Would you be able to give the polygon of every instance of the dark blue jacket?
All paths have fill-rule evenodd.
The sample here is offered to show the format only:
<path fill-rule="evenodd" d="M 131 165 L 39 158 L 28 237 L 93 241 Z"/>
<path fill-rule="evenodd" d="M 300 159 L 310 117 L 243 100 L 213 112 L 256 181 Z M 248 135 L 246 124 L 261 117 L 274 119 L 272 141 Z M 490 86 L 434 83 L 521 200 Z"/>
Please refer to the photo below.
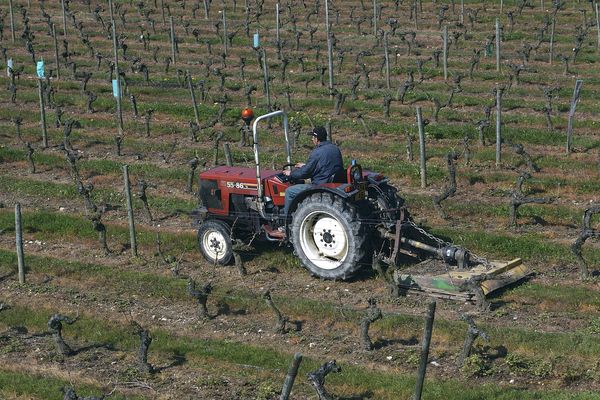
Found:
<path fill-rule="evenodd" d="M 311 178 L 312 184 L 318 184 L 327 183 L 333 175 L 338 173 L 344 169 L 342 157 L 340 150 L 336 145 L 328 141 L 324 141 L 319 143 L 315 149 L 310 153 L 308 161 L 303 167 L 293 170 L 289 176 L 294 180 L 298 180 Z"/>

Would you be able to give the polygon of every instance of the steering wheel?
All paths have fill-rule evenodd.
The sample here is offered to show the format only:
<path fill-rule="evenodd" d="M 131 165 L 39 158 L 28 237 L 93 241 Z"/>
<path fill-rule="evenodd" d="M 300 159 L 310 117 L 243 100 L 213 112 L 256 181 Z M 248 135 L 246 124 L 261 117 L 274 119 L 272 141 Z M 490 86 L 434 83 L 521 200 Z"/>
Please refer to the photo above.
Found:
<path fill-rule="evenodd" d="M 283 172 L 280 172 L 276 175 L 279 180 L 283 183 L 291 182 L 291 180 L 289 176 L 284 174 Z M 284 168 L 296 166 L 295 165 L 295 163 L 287 163 L 283 165 L 281 169 L 282 171 L 286 169 Z"/>

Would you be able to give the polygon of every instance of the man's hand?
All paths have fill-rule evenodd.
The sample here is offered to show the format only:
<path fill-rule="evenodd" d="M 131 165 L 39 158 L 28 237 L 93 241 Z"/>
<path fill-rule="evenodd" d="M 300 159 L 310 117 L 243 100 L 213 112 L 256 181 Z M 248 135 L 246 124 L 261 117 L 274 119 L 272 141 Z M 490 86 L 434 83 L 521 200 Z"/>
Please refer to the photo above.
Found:
<path fill-rule="evenodd" d="M 284 170 L 282 171 L 285 176 L 290 176 L 291 171 L 286 169 L 287 170 Z"/>
<path fill-rule="evenodd" d="M 297 163 L 295 166 L 295 168 L 300 168 L 304 166 L 306 164 L 304 163 Z"/>

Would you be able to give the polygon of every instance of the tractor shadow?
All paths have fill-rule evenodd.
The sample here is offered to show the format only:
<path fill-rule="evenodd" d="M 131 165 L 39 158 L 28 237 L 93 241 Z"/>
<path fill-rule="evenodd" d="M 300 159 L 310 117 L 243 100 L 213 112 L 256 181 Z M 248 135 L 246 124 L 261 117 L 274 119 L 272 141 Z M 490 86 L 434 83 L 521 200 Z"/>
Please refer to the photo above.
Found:
<path fill-rule="evenodd" d="M 0 276 L 0 283 L 6 280 L 12 276 L 13 276 L 18 272 L 14 270 Z"/>
<path fill-rule="evenodd" d="M 96 344 L 92 344 L 78 348 L 79 349 L 74 349 L 70 355 L 77 355 L 91 350 L 98 349 L 104 349 L 108 351 L 115 351 L 115 348 L 110 344 L 98 343 L 94 343 Z"/>
<path fill-rule="evenodd" d="M 184 355 L 177 352 L 177 353 L 173 354 L 171 363 L 167 364 L 168 365 L 158 367 L 154 367 L 152 372 L 155 373 L 160 373 L 168 369 L 183 365 L 188 361 Z"/>
<path fill-rule="evenodd" d="M 372 399 L 374 395 L 372 391 L 368 390 L 358 395 L 357 395 L 346 397 L 337 397 L 338 400 L 357 400 L 368 399 Z"/>
<path fill-rule="evenodd" d="M 417 340 L 416 336 L 412 336 L 408 339 L 382 339 L 376 340 L 373 344 L 373 350 L 379 350 L 383 348 L 396 345 L 407 346 L 414 346 L 418 344 L 418 340 Z"/>
<path fill-rule="evenodd" d="M 221 301 L 221 302 L 217 303 L 217 312 L 215 316 L 211 317 L 212 318 L 222 315 L 236 316 L 240 316 L 247 315 L 247 310 L 243 309 L 232 309 L 229 304 L 226 303 Z"/>

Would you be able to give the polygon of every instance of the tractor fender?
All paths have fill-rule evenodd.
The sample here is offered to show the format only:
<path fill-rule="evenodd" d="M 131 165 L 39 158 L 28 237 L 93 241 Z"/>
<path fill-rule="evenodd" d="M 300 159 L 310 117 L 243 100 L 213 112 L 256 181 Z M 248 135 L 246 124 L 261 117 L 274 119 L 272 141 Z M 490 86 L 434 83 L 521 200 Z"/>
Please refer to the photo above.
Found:
<path fill-rule="evenodd" d="M 289 215 L 296 210 L 298 204 L 302 202 L 306 198 L 315 193 L 323 192 L 330 193 L 341 198 L 345 199 L 353 196 L 359 191 L 355 189 L 349 192 L 345 192 L 343 189 L 348 184 L 343 184 L 335 188 L 332 188 L 320 186 L 316 186 L 312 188 L 305 190 L 298 194 L 291 203 L 288 211 Z"/>

